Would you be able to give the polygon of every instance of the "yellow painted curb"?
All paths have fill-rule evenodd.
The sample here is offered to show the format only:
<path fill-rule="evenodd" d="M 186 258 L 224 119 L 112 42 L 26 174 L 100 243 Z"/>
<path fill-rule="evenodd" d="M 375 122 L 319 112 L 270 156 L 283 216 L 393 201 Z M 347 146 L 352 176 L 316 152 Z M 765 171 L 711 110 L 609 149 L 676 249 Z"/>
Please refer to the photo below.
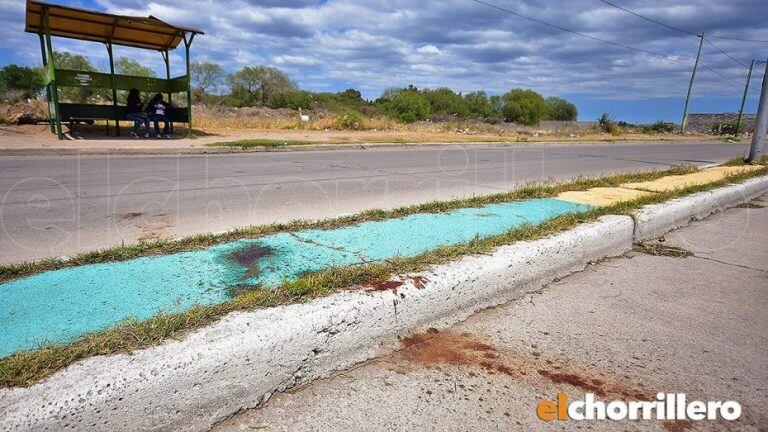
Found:
<path fill-rule="evenodd" d="M 620 184 L 620 187 L 647 191 L 658 192 L 670 191 L 691 186 L 704 185 L 719 181 L 729 176 L 755 170 L 762 169 L 764 166 L 743 165 L 745 166 L 725 166 L 709 168 L 695 173 L 682 175 L 668 176 L 652 181 Z"/>
<path fill-rule="evenodd" d="M 649 192 L 617 187 L 599 187 L 589 189 L 585 191 L 569 191 L 558 194 L 557 199 L 576 203 L 602 207 L 611 205 L 617 203 L 636 199 L 653 194 Z"/>

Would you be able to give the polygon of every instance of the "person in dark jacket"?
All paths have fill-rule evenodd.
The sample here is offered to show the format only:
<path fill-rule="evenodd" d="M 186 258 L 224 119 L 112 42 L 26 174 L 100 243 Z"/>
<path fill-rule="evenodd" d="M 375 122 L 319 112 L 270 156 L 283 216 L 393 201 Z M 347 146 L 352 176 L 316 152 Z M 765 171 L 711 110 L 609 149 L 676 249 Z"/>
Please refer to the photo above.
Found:
<path fill-rule="evenodd" d="M 154 123 L 154 128 L 158 139 L 162 138 L 163 134 L 167 139 L 170 138 L 169 132 L 170 110 L 170 105 L 164 101 L 162 93 L 157 93 L 151 100 L 147 108 L 151 118 Z M 160 132 L 159 125 L 160 120 L 164 122 L 164 126 L 162 136 Z"/>
<path fill-rule="evenodd" d="M 135 88 L 129 90 L 126 106 L 127 110 L 126 118 L 129 120 L 134 121 L 134 125 L 132 129 L 129 133 L 133 138 L 139 138 L 138 134 L 141 126 L 144 123 L 145 133 L 144 137 L 148 138 L 150 128 L 149 117 L 144 112 L 144 106 L 141 100 L 139 90 Z"/>

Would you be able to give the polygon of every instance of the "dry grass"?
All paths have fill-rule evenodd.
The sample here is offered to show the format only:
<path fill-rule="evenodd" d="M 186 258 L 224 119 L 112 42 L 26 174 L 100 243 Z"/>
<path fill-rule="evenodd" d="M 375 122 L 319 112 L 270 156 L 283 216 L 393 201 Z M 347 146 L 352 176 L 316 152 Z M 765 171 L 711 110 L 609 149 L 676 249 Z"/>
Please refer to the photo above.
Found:
<path fill-rule="evenodd" d="M 47 107 L 44 101 L 39 100 L 35 100 L 30 103 L 25 102 L 21 102 L 13 104 L 0 104 L 0 124 L 6 125 L 33 124 L 39 122 L 47 121 L 48 116 Z"/>
<path fill-rule="evenodd" d="M 310 118 L 310 122 L 301 122 L 297 112 L 289 109 L 272 109 L 260 107 L 242 108 L 211 108 L 203 106 L 199 107 L 195 106 L 193 110 L 194 127 L 210 132 L 242 131 L 249 130 L 301 130 L 314 131 L 339 130 L 335 113 L 325 110 L 303 111 Z M 384 116 L 365 117 L 361 125 L 362 130 L 398 130 L 402 124 Z"/>
<path fill-rule="evenodd" d="M 712 138 L 704 135 L 698 136 L 670 134 L 644 134 L 628 128 L 618 135 L 603 133 L 593 127 L 578 126 L 552 127 L 531 127 L 505 123 L 492 124 L 477 120 L 449 119 L 437 122 L 427 121 L 405 124 L 385 116 L 363 117 L 360 131 L 350 131 L 346 138 L 332 139 L 333 143 L 385 143 L 456 142 L 496 142 L 585 141 L 669 141 Z M 227 135 L 257 131 L 270 132 L 293 132 L 297 133 L 339 131 L 336 113 L 324 110 L 304 111 L 310 118 L 310 122 L 300 123 L 297 112 L 289 109 L 272 109 L 260 107 L 244 108 L 213 108 L 195 105 L 193 115 L 195 128 L 205 132 Z M 302 135 L 304 140 L 329 142 L 319 134 L 317 139 Z M 360 132 L 378 132 L 373 134 Z"/>

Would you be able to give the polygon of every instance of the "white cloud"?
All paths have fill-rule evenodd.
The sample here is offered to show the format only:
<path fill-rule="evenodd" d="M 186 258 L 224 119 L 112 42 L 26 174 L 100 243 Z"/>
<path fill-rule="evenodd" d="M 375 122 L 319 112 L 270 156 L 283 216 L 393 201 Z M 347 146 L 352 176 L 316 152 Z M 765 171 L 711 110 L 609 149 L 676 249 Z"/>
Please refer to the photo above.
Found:
<path fill-rule="evenodd" d="M 449 0 L 425 3 L 408 0 L 286 0 L 181 0 L 175 1 L 97 0 L 100 7 L 111 12 L 138 15 L 151 14 L 169 22 L 203 29 L 206 34 L 196 38 L 192 48 L 193 59 L 218 62 L 231 72 L 246 65 L 267 64 L 281 67 L 310 89 L 324 90 L 358 87 L 370 98 L 390 86 L 448 86 L 460 91 L 483 89 L 500 93 L 512 87 L 531 87 L 545 94 L 588 93 L 605 97 L 677 97 L 685 91 L 697 40 L 642 20 L 592 0 L 551 1 L 527 0 L 523 3 L 497 0 L 493 2 L 541 19 L 599 37 L 673 56 L 672 60 L 648 55 L 600 43 L 538 24 L 465 0 Z M 768 40 L 768 32 L 763 21 L 768 12 L 765 0 L 737 0 L 730 2 L 711 0 L 678 1 L 665 5 L 645 0 L 625 0 L 621 6 L 698 31 L 705 28 L 711 34 L 732 34 Z M 7 61 L 30 63 L 40 62 L 37 37 L 23 33 L 23 1 L 0 0 L 0 52 Z M 744 69 L 705 45 L 702 62 L 737 80 L 743 79 Z M 744 62 L 764 55 L 762 45 L 721 40 L 717 44 Z M 702 72 L 697 90 L 723 95 L 734 93 L 734 83 L 708 72 Z M 56 48 L 88 54 L 96 63 L 105 63 L 104 47 L 94 44 L 56 39 Z M 119 48 L 118 55 L 132 56 L 164 73 L 159 55 L 151 52 Z M 183 72 L 182 51 L 172 56 L 174 76 Z"/>
<path fill-rule="evenodd" d="M 436 46 L 429 44 L 428 45 L 424 45 L 420 47 L 415 50 L 419 53 L 424 54 L 441 54 L 441 52 Z"/>

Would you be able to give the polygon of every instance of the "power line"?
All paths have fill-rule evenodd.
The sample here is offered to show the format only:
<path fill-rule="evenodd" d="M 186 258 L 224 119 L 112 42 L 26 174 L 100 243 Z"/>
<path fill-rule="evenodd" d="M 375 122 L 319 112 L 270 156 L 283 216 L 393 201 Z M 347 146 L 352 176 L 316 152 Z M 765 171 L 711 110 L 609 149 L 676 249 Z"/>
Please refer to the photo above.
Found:
<path fill-rule="evenodd" d="M 723 78 L 735 83 L 741 86 L 744 84 L 728 76 L 713 68 L 702 63 L 699 63 L 700 66 L 718 75 Z"/>
<path fill-rule="evenodd" d="M 703 34 L 698 34 L 657 20 L 652 18 L 650 18 L 625 8 L 607 0 L 599 0 L 604 3 L 637 17 L 650 22 L 675 30 L 682 33 L 699 37 L 703 37 Z M 750 67 L 735 58 L 707 39 L 705 37 L 705 41 L 729 58 L 747 69 Z"/>
<path fill-rule="evenodd" d="M 709 37 L 720 39 L 738 41 L 745 42 L 764 43 L 768 43 L 768 40 L 759 40 L 751 39 L 739 38 L 723 36 L 711 36 Z"/>
<path fill-rule="evenodd" d="M 516 12 L 497 5 L 480 0 L 470 0 L 472 1 L 515 16 L 540 24 L 566 32 L 574 34 L 594 40 L 599 42 L 640 52 L 655 56 L 669 59 L 675 61 L 681 60 L 676 57 L 620 43 L 592 36 L 588 34 L 573 30 Z M 724 78 L 741 85 L 741 83 L 702 63 L 701 66 Z"/>
<path fill-rule="evenodd" d="M 574 30 L 573 30 L 528 16 L 519 13 L 481 0 L 471 0 L 471 1 L 508 13 L 527 20 L 566 32 L 574 34 L 607 44 L 627 49 L 645 53 L 651 55 L 675 60 L 679 59 L 669 55 L 627 45 L 621 43 L 600 38 Z"/>
<path fill-rule="evenodd" d="M 702 35 L 700 34 L 668 24 L 652 18 L 647 17 L 638 13 L 620 6 L 607 0 L 599 0 L 604 3 L 637 17 L 657 24 L 689 35 L 700 36 Z M 764 43 L 768 43 L 768 40 L 759 40 L 726 36 L 717 36 L 711 35 L 708 37 L 727 40 L 747 42 Z"/>
<path fill-rule="evenodd" d="M 646 20 L 671 29 L 690 35 L 697 36 L 701 36 L 701 35 L 681 28 L 670 25 L 665 23 L 645 16 L 630 10 L 624 8 L 609 1 L 605 0 L 599 0 L 606 4 L 642 19 Z"/>
<path fill-rule="evenodd" d="M 740 65 L 749 70 L 749 66 L 748 66 L 742 62 L 732 56 L 723 50 L 712 42 L 705 38 L 705 42 L 706 42 L 710 45 L 716 49 L 721 53 Z"/>

